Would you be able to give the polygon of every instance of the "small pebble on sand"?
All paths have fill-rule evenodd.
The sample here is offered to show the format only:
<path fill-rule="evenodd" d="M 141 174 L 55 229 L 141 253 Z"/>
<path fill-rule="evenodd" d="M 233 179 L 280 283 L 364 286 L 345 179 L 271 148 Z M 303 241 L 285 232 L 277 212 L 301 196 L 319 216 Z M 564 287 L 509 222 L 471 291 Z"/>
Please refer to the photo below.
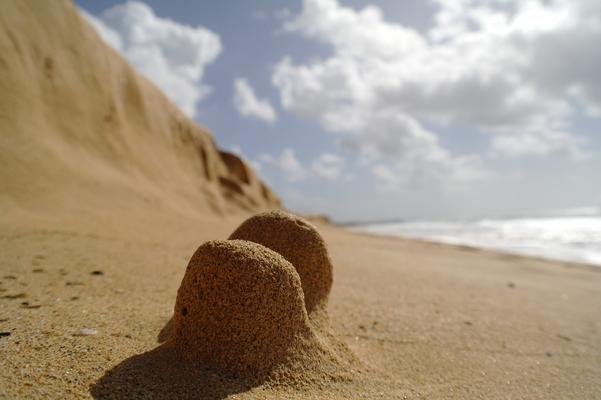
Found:
<path fill-rule="evenodd" d="M 92 328 L 83 328 L 79 330 L 79 332 L 74 336 L 92 336 L 97 334 L 98 333 L 96 329 Z"/>
<path fill-rule="evenodd" d="M 25 301 L 21 303 L 21 308 L 34 309 L 40 308 L 42 306 L 39 304 L 30 304 L 29 302 Z"/>

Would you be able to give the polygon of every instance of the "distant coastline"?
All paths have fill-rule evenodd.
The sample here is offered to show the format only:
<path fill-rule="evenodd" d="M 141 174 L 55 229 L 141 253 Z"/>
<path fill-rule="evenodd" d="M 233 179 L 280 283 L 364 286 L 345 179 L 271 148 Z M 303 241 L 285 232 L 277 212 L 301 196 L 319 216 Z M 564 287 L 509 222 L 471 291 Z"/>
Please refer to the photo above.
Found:
<path fill-rule="evenodd" d="M 346 224 L 345 226 L 355 231 L 387 236 L 394 236 L 412 239 L 419 239 L 456 245 L 461 245 L 547 259 L 589 264 L 601 267 L 601 209 L 597 207 L 578 207 L 580 208 L 563 209 L 535 212 L 528 216 L 520 216 L 457 220 L 393 220 L 359 224 Z"/>

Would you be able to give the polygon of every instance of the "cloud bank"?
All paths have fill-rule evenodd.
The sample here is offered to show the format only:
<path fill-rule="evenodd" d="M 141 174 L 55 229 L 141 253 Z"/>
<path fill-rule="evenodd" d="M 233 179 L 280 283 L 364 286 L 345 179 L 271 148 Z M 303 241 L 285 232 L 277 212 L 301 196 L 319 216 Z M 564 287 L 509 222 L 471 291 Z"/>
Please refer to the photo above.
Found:
<path fill-rule="evenodd" d="M 433 25 L 426 33 L 385 20 L 379 7 L 368 6 L 358 11 L 341 5 L 335 0 L 305 0 L 300 14 L 287 21 L 284 30 L 328 45 L 332 51 L 328 57 L 297 64 L 287 55 L 276 65 L 272 78 L 284 109 L 319 122 L 325 130 L 338 134 L 342 144 L 360 154 L 380 182 L 388 186 L 422 185 L 434 181 L 468 181 L 488 176 L 482 156 L 475 154 L 454 154 L 441 144 L 440 135 L 455 125 L 473 127 L 488 138 L 490 156 L 513 157 L 563 155 L 576 160 L 584 155 L 584 142 L 573 130 L 573 118 L 579 112 L 601 117 L 601 77 L 596 71 L 601 62 L 601 3 L 594 0 L 515 1 L 499 0 L 436 0 L 438 8 Z"/>
<path fill-rule="evenodd" d="M 274 176 L 278 176 L 290 183 L 307 180 L 314 180 L 318 179 L 332 181 L 341 178 L 348 180 L 353 179 L 352 174 L 345 173 L 346 161 L 341 157 L 332 153 L 323 153 L 315 157 L 312 162 L 309 162 L 305 165 L 298 159 L 293 149 L 289 148 L 284 148 L 278 157 L 267 153 L 260 154 L 257 159 L 250 162 L 259 170 L 272 173 Z"/>
<path fill-rule="evenodd" d="M 104 41 L 124 56 L 133 67 L 156 85 L 185 113 L 190 117 L 194 117 L 197 103 L 210 92 L 210 87 L 203 82 L 205 67 L 216 60 L 222 49 L 220 38 L 217 34 L 201 26 L 193 27 L 178 23 L 169 19 L 156 16 L 151 8 L 143 2 L 130 1 L 111 7 L 96 17 L 82 11 L 82 15 L 92 24 Z"/>
<path fill-rule="evenodd" d="M 334 154 L 330 153 L 322 153 L 318 158 L 314 160 L 311 166 L 312 171 L 318 176 L 322 178 L 330 180 L 334 180 L 338 178 L 342 175 L 345 165 L 344 159 Z"/>
<path fill-rule="evenodd" d="M 237 78 L 234 82 L 234 92 L 233 103 L 235 108 L 241 115 L 258 119 L 271 124 L 275 122 L 277 118 L 276 112 L 268 100 L 257 98 L 253 89 L 245 78 Z"/>
<path fill-rule="evenodd" d="M 263 171 L 263 165 L 281 175 L 289 182 L 294 182 L 303 180 L 307 178 L 307 171 L 297 158 L 295 152 L 290 148 L 284 148 L 280 155 L 276 157 L 269 154 L 263 153 L 258 156 L 257 162 Z"/>

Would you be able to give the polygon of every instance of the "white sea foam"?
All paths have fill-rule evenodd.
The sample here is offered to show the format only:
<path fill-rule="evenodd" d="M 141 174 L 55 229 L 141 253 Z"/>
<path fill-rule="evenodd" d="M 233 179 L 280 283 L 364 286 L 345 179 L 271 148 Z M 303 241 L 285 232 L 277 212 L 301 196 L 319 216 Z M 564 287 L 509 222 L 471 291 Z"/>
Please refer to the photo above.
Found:
<path fill-rule="evenodd" d="M 453 244 L 458 244 L 546 258 L 592 264 L 601 266 L 601 209 L 594 207 L 587 207 L 578 209 L 560 210 L 544 213 L 532 213 L 535 217 L 522 218 L 486 219 L 471 221 L 422 221 L 383 223 L 357 226 L 353 229 L 374 234 L 423 239 Z"/>

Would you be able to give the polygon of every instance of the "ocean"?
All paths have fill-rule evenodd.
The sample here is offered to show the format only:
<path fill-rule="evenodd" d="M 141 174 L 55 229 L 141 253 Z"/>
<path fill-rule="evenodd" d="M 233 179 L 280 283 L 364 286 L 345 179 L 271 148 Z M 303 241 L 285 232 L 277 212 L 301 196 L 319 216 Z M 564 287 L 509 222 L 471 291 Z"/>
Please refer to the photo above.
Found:
<path fill-rule="evenodd" d="M 351 229 L 373 234 L 421 239 L 452 244 L 466 245 L 486 249 L 492 249 L 504 252 L 601 266 L 601 207 L 584 207 L 532 213 L 528 216 L 501 218 L 487 218 L 471 220 L 417 221 L 396 222 L 356 225 Z"/>

